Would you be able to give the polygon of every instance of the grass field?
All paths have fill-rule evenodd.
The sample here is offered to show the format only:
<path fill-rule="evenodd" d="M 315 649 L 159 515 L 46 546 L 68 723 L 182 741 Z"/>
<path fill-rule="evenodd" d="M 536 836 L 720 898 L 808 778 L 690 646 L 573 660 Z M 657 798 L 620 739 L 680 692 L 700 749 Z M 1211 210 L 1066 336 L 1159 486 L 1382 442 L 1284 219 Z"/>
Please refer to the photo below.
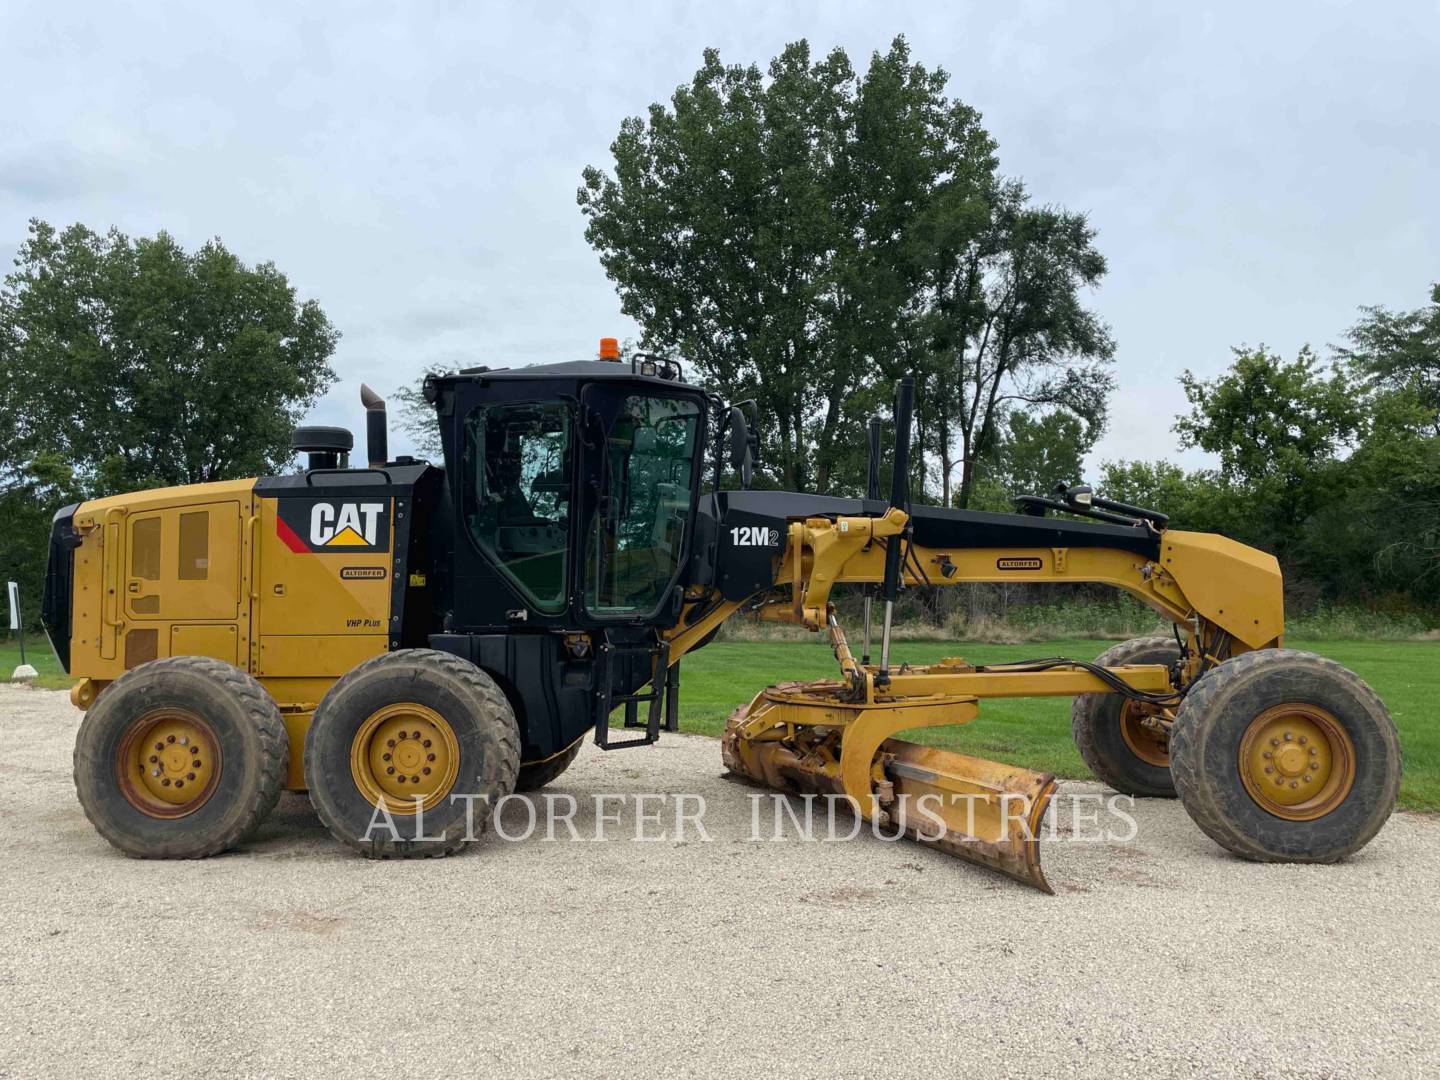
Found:
<path fill-rule="evenodd" d="M 1399 728 L 1406 761 L 1401 804 L 1412 809 L 1440 810 L 1440 643 L 1395 641 L 1315 642 L 1293 641 L 1286 644 L 1332 657 L 1366 679 L 1386 702 Z M 686 660 L 683 667 L 681 729 L 712 736 L 720 734 L 729 712 L 767 685 L 788 680 L 833 677 L 837 669 L 827 646 L 819 641 L 715 642 Z M 1069 699 L 1007 699 L 985 703 L 980 718 L 969 726 L 918 732 L 917 740 L 1068 777 L 1088 775 L 1070 739 Z M 1063 640 L 1019 645 L 999 645 L 913 641 L 895 647 L 893 660 L 925 663 L 956 654 L 978 663 L 1061 655 L 1091 660 L 1115 642 L 1095 640 Z M 70 686 L 43 637 L 26 649 L 30 661 L 40 673 L 38 685 L 54 689 Z M 20 658 L 13 642 L 0 644 L 0 679 L 7 679 Z"/>

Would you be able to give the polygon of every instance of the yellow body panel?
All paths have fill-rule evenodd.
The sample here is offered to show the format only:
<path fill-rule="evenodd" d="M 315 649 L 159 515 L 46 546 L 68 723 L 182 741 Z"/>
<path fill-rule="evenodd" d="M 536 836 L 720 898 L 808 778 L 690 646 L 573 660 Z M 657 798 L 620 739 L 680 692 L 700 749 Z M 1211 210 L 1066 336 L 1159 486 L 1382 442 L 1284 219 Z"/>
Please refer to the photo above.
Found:
<path fill-rule="evenodd" d="M 315 707 L 335 680 L 364 660 L 385 651 L 391 604 L 391 537 L 384 552 L 294 551 L 277 528 L 277 499 L 255 495 L 253 479 L 152 490 L 90 501 L 77 508 L 73 522 L 82 539 L 74 554 L 71 674 L 81 681 L 71 699 L 86 709 L 110 681 L 137 664 L 166 656 L 203 655 L 229 662 L 255 675 L 280 706 L 292 744 L 287 787 L 302 790 L 304 736 Z"/>

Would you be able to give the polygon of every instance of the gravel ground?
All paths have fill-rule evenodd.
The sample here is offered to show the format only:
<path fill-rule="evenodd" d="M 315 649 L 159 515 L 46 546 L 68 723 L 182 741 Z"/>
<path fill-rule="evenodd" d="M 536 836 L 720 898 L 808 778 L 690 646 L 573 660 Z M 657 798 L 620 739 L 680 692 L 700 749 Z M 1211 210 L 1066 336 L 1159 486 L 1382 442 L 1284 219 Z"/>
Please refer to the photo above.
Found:
<path fill-rule="evenodd" d="M 62 693 L 0 687 L 0 834 L 5 880 L 0 907 L 0 1076 L 360 1075 L 617 1076 L 1036 1074 L 1115 1076 L 1433 1076 L 1440 1070 L 1439 819 L 1398 814 L 1359 857 L 1336 867 L 1259 866 L 1230 859 L 1194 828 L 1176 802 L 1140 801 L 1134 841 L 1046 842 L 1044 860 L 1057 896 L 1036 893 L 911 842 L 754 842 L 749 788 L 723 780 L 715 741 L 674 735 L 648 750 L 606 755 L 590 748 L 553 789 L 578 798 L 577 829 L 593 836 L 595 793 L 703 795 L 709 839 L 674 839 L 674 802 L 653 800 L 669 839 L 634 843 L 635 804 L 625 804 L 607 842 L 560 840 L 486 841 L 447 861 L 373 864 L 332 843 L 301 796 L 289 795 L 247 849 L 199 863 L 146 863 L 120 857 L 91 830 L 74 799 L 69 756 L 79 717 Z M 512 804 L 504 824 L 522 834 L 525 807 Z"/>

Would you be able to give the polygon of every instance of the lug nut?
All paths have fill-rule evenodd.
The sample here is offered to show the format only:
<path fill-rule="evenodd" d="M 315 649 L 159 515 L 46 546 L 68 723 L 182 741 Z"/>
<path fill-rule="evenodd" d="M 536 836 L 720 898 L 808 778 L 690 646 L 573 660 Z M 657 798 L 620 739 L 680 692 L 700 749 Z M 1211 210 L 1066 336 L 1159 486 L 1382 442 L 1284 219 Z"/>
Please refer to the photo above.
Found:
<path fill-rule="evenodd" d="M 188 737 L 184 736 L 181 736 L 178 741 L 180 745 L 187 745 L 188 741 Z"/>
<path fill-rule="evenodd" d="M 399 783 L 402 784 L 406 782 L 405 776 L 401 775 L 396 778 L 398 784 Z"/>
<path fill-rule="evenodd" d="M 387 761 L 387 762 L 391 760 L 391 753 L 387 752 L 382 755 L 382 760 Z"/>
<path fill-rule="evenodd" d="M 1312 780 L 1312 776 L 1308 774 L 1303 777 L 1303 781 L 1308 785 Z"/>
<path fill-rule="evenodd" d="M 186 779 L 190 781 L 195 781 L 196 777 L 195 773 L 191 772 L 192 773 L 187 773 Z"/>
<path fill-rule="evenodd" d="M 422 773 L 425 775 L 430 775 L 432 770 L 429 766 L 422 767 Z"/>
<path fill-rule="evenodd" d="M 176 738 L 173 734 L 166 737 L 166 742 L 172 744 L 176 742 Z"/>
<path fill-rule="evenodd" d="M 1298 788 L 1298 783 L 1295 781 L 1291 781 L 1290 786 L 1293 790 L 1294 789 Z"/>
<path fill-rule="evenodd" d="M 429 749 L 433 742 L 429 739 L 425 739 L 422 744 L 423 748 Z"/>
<path fill-rule="evenodd" d="M 1278 747 L 1281 741 L 1277 738 L 1272 738 L 1271 743 L 1272 747 Z"/>
<path fill-rule="evenodd" d="M 1275 783 L 1278 785 L 1283 785 L 1284 781 L 1282 776 L 1275 776 Z"/>
<path fill-rule="evenodd" d="M 168 777 L 161 780 L 162 786 L 170 786 L 171 781 Z"/>
<path fill-rule="evenodd" d="M 395 772 L 395 768 L 392 766 L 386 768 L 387 775 L 393 775 Z"/>
<path fill-rule="evenodd" d="M 1306 736 L 1303 735 L 1298 738 L 1299 743 L 1303 745 L 1308 741 Z"/>
<path fill-rule="evenodd" d="M 396 745 L 396 740 L 391 739 L 386 742 L 386 746 L 393 749 Z"/>
<path fill-rule="evenodd" d="M 1273 766 L 1266 765 L 1264 769 L 1266 774 L 1270 774 L 1274 772 Z"/>
<path fill-rule="evenodd" d="M 1292 741 L 1293 737 L 1292 733 L 1288 731 L 1284 733 L 1284 737 L 1285 741 Z"/>
<path fill-rule="evenodd" d="M 151 777 L 158 777 L 161 775 L 159 769 L 155 769 L 151 771 Z"/>
<path fill-rule="evenodd" d="M 1262 758 L 1269 759 L 1273 756 L 1271 751 L 1265 751 Z"/>
<path fill-rule="evenodd" d="M 418 784 L 420 779 L 418 775 L 416 775 L 411 777 L 411 782 Z"/>
<path fill-rule="evenodd" d="M 432 753 L 427 755 L 427 760 L 432 762 L 436 760 L 436 755 Z"/>
<path fill-rule="evenodd" d="M 177 789 L 183 788 L 184 784 L 184 781 L 177 780 L 175 784 Z"/>
<path fill-rule="evenodd" d="M 409 737 L 406 731 L 403 730 L 399 732 L 398 738 L 403 741 Z"/>
<path fill-rule="evenodd" d="M 155 755 L 150 755 L 148 759 L 149 763 L 153 764 L 158 763 L 158 757 Z"/>
<path fill-rule="evenodd" d="M 1310 756 L 1318 756 L 1318 748 L 1312 746 L 1309 751 Z"/>
<path fill-rule="evenodd" d="M 155 745 L 155 749 L 158 751 L 164 751 L 164 742 L 157 742 Z"/>
<path fill-rule="evenodd" d="M 201 761 L 198 759 L 194 759 L 191 763 L 192 768 L 196 768 L 197 769 L 201 767 Z"/>

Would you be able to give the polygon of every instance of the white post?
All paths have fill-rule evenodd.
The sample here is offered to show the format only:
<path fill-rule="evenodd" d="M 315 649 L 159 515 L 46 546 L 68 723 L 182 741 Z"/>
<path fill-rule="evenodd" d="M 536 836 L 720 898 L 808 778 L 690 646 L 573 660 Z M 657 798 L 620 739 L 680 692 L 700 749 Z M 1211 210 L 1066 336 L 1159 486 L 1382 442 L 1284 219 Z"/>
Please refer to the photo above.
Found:
<path fill-rule="evenodd" d="M 16 632 L 20 643 L 21 663 L 14 671 L 11 677 L 11 682 L 29 683 L 34 681 L 38 675 L 37 669 L 25 662 L 23 627 L 20 615 L 19 594 L 18 584 L 10 580 L 8 587 L 10 614 L 10 629 Z"/>

